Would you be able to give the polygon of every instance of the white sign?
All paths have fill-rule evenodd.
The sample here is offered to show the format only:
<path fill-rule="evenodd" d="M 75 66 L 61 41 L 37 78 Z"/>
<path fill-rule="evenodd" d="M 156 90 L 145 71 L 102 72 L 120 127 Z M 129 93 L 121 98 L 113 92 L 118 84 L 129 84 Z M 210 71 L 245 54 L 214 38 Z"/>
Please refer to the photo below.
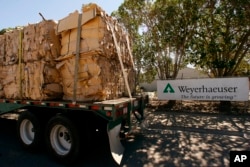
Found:
<path fill-rule="evenodd" d="M 248 101 L 249 95 L 249 82 L 248 78 L 220 78 L 212 79 L 195 79 L 173 80 L 157 80 L 157 91 L 158 99 L 163 100 L 194 100 L 217 101 Z"/>

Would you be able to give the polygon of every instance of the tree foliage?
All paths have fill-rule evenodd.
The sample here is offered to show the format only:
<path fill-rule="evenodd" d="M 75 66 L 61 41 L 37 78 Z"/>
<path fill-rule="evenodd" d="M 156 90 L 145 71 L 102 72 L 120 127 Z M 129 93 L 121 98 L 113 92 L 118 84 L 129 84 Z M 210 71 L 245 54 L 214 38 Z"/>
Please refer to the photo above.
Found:
<path fill-rule="evenodd" d="M 148 0 L 125 0 L 123 4 L 119 8 L 113 15 L 118 18 L 119 21 L 122 22 L 129 32 L 133 40 L 133 51 L 137 68 L 140 75 L 143 71 L 143 78 L 149 82 L 153 80 L 156 73 L 160 79 L 176 78 L 179 70 L 187 63 L 186 58 L 186 50 L 188 42 L 187 41 L 194 31 L 189 31 L 194 28 L 193 24 L 196 20 L 189 16 L 190 11 L 188 3 L 188 0 L 181 1 L 171 0 L 167 1 L 163 0 L 152 1 Z"/>
<path fill-rule="evenodd" d="M 172 72 L 166 71 L 161 71 L 167 74 L 171 76 L 160 79 L 174 78 L 173 79 L 177 77 L 178 71 L 182 68 L 187 65 L 188 59 L 186 51 L 189 46 L 189 41 L 194 34 L 195 30 L 197 27 L 197 22 L 199 13 L 198 12 L 199 5 L 201 4 L 200 1 L 190 0 L 157 0 L 154 5 L 153 12 L 157 18 L 155 22 L 156 31 L 160 34 L 159 39 L 161 43 L 162 48 L 159 49 L 164 50 L 164 48 L 169 50 L 172 56 L 173 60 L 173 67 Z"/>
<path fill-rule="evenodd" d="M 211 0 L 206 3 L 204 3 L 203 7 L 199 9 L 201 14 L 200 14 L 198 22 L 198 27 L 190 45 L 191 51 L 191 62 L 196 65 L 208 71 L 211 71 L 211 75 L 215 77 L 232 76 L 237 72 L 243 62 L 247 62 L 248 61 L 243 59 L 249 54 L 250 40 L 250 0 Z"/>
<path fill-rule="evenodd" d="M 139 32 L 141 26 L 142 26 L 144 21 L 142 20 L 145 20 L 148 15 L 148 11 L 146 5 L 145 7 L 146 2 L 143 0 L 125 0 L 119 8 L 118 11 L 113 12 L 112 15 L 116 17 L 119 22 L 122 23 L 129 33 L 132 40 L 132 44 L 133 48 L 132 47 L 134 57 L 135 59 L 135 65 L 137 69 L 137 75 L 140 80 L 142 80 L 141 74 L 145 67 L 147 67 L 147 64 L 144 59 L 145 55 L 148 55 L 150 51 L 145 42 L 145 41 L 142 34 L 141 36 Z M 154 71 L 150 71 L 150 67 L 147 71 L 147 73 L 154 73 Z M 147 79 L 152 80 L 152 79 L 151 75 L 145 75 L 149 77 L 150 78 Z M 137 85 L 139 82 L 139 80 L 137 80 Z"/>
<path fill-rule="evenodd" d="M 248 0 L 156 0 L 126 0 L 113 15 L 124 25 L 131 35 L 133 43 L 133 52 L 138 73 L 142 80 L 152 81 L 156 73 L 160 79 L 176 78 L 179 70 L 190 63 L 208 72 L 213 77 L 232 76 L 238 73 L 243 73 L 244 69 L 249 68 L 249 51 L 250 43 L 249 39 L 250 33 L 250 1 Z"/>

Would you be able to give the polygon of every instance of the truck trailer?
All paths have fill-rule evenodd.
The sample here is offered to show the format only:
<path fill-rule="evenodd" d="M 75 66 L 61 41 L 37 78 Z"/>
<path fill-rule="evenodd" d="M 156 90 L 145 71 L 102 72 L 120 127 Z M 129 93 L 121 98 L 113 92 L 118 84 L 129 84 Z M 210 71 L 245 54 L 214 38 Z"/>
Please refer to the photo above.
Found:
<path fill-rule="evenodd" d="M 17 114 L 17 135 L 21 144 L 25 149 L 33 151 L 37 150 L 44 142 L 50 155 L 57 160 L 63 163 L 70 163 L 75 161 L 80 154 L 80 150 L 88 147 L 88 143 L 99 134 L 105 134 L 108 138 L 111 154 L 115 161 L 120 164 L 122 159 L 124 148 L 120 141 L 123 138 L 144 120 L 144 110 L 148 101 L 148 97 L 141 94 L 136 96 L 135 89 L 135 80 L 133 59 L 130 48 L 130 43 L 128 34 L 110 17 L 96 4 L 83 5 L 82 13 L 75 12 L 56 23 L 43 17 L 43 21 L 38 24 L 31 24 L 25 27 L 19 27 L 0 36 L 0 116 L 4 116 L 10 114 Z"/>

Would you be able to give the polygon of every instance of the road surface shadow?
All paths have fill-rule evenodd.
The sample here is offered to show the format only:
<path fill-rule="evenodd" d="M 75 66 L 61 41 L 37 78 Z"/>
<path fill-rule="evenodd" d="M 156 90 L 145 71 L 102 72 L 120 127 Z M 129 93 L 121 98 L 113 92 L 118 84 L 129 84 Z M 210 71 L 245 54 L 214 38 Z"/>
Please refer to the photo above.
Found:
<path fill-rule="evenodd" d="M 149 125 L 148 129 L 144 130 L 143 133 L 137 133 L 128 141 L 124 158 L 123 165 L 127 167 L 139 166 L 160 166 L 164 167 L 191 166 L 229 166 L 230 159 L 229 155 L 230 151 L 242 151 L 246 150 L 250 151 L 249 135 L 250 129 L 250 116 L 228 116 L 217 114 L 202 114 L 166 112 L 153 112 L 148 114 Z"/>

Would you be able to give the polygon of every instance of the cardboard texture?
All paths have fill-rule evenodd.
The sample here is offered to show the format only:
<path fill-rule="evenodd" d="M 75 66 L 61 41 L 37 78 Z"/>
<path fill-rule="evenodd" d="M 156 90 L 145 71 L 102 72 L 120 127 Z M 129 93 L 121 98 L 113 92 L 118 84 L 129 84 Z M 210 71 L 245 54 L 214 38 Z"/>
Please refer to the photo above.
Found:
<path fill-rule="evenodd" d="M 105 14 L 103 10 L 95 4 L 91 4 L 83 6 L 82 11 L 81 34 L 80 49 L 80 53 L 84 53 L 89 52 L 96 50 L 100 51 L 104 55 L 109 58 L 118 59 L 117 52 L 117 48 L 115 47 L 110 28 L 109 24 L 113 26 L 116 34 L 115 34 L 118 40 L 119 48 L 122 54 L 123 63 L 128 64 L 126 65 L 132 66 L 132 61 L 129 55 L 128 47 L 128 43 L 126 40 L 127 32 L 111 17 Z M 67 55 L 76 54 L 76 44 L 77 38 L 78 20 L 79 14 L 76 10 L 75 12 L 70 14 L 66 17 L 59 21 L 57 25 L 57 33 L 61 35 L 61 45 L 62 43 L 61 55 Z M 74 23 L 73 26 L 68 26 L 72 24 L 70 23 Z"/>
<path fill-rule="evenodd" d="M 121 71 L 119 63 L 114 60 L 110 60 L 106 57 L 97 52 L 95 53 L 81 54 L 80 56 L 78 75 L 77 89 L 76 91 L 77 95 L 76 99 L 80 101 L 104 100 L 109 99 L 114 99 L 119 97 L 124 96 L 124 92 L 126 92 L 124 82 Z M 57 67 L 59 70 L 62 78 L 64 95 L 63 100 L 73 100 L 74 81 L 75 71 L 75 56 L 70 56 L 61 60 Z M 131 73 L 127 77 L 134 77 Z M 132 85 L 133 83 L 129 83 Z"/>
<path fill-rule="evenodd" d="M 5 35 L 0 35 L 0 66 L 3 65 L 4 59 L 5 55 L 4 57 L 5 51 Z"/>
<path fill-rule="evenodd" d="M 126 41 L 126 37 L 127 33 L 111 17 L 107 16 L 103 10 L 95 4 L 90 4 L 82 7 L 82 19 L 79 27 L 78 26 L 78 20 L 79 14 L 77 11 L 59 21 L 57 27 L 57 33 L 61 35 L 61 41 L 62 47 L 61 52 L 61 56 L 58 60 L 57 66 L 62 78 L 63 89 L 64 95 L 63 99 L 68 100 L 74 100 L 74 84 L 75 74 L 77 76 L 76 101 L 94 101 L 114 99 L 124 96 L 127 92 L 124 82 L 124 78 L 122 72 L 117 53 L 117 48 L 115 47 L 110 28 L 110 24 L 113 26 L 118 40 L 120 50 L 122 54 L 122 60 L 125 66 L 126 76 L 129 80 L 129 85 L 131 89 L 134 89 L 135 80 L 129 78 L 135 78 L 133 70 L 132 61 L 129 55 L 128 45 L 128 41 Z M 75 66 L 77 42 L 77 35 L 78 27 L 81 28 L 80 47 L 80 55 L 78 67 L 78 72 L 75 72 Z M 69 27 L 69 23 L 74 23 Z"/>
<path fill-rule="evenodd" d="M 28 99 L 39 100 L 56 99 L 62 97 L 62 87 L 60 83 L 61 79 L 55 65 L 54 59 L 60 56 L 60 44 L 59 37 L 55 33 L 55 28 L 56 24 L 52 21 L 43 21 L 37 24 L 31 24 L 20 29 L 15 29 L 12 31 L 6 33 L 0 37 L 0 98 L 21 99 Z"/>
<path fill-rule="evenodd" d="M 57 24 L 52 21 L 43 21 L 37 24 L 30 24 L 17 31 L 17 29 L 0 36 L 0 98 L 27 99 L 39 100 L 52 99 L 58 99 L 84 101 L 98 101 L 118 98 L 124 96 L 127 92 L 124 82 L 124 78 L 117 53 L 119 49 L 121 53 L 122 62 L 125 68 L 126 78 L 128 78 L 130 88 L 134 90 L 134 80 L 133 63 L 132 58 L 129 52 L 129 41 L 127 41 L 127 32 L 119 25 L 99 7 L 95 4 L 89 4 L 82 7 L 82 18 L 78 28 L 79 12 L 77 11 L 60 20 Z M 78 31 L 80 27 L 79 56 L 79 61 L 76 63 Z M 118 49 L 114 43 L 111 28 L 113 29 L 118 43 Z M 74 81 L 77 81 L 76 88 Z M 22 54 L 20 57 L 20 50 Z"/>

